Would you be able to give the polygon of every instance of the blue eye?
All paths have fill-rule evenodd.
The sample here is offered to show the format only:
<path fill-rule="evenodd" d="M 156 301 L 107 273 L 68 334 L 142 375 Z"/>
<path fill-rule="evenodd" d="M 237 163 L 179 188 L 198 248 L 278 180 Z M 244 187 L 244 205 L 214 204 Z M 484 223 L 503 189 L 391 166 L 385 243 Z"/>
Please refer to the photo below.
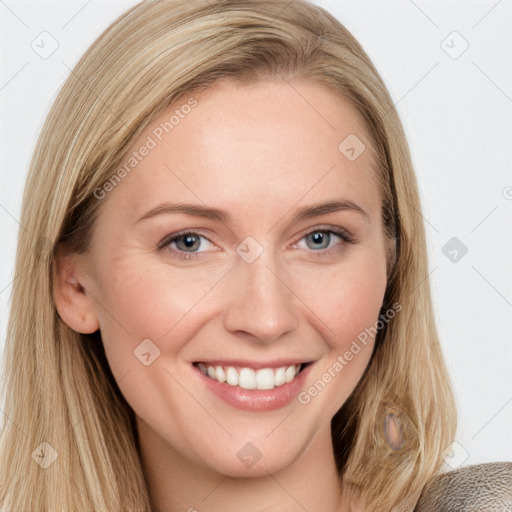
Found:
<path fill-rule="evenodd" d="M 188 231 L 182 231 L 182 232 L 170 235 L 164 238 L 157 248 L 162 249 L 167 247 L 171 248 L 171 250 L 178 258 L 188 259 L 197 258 L 201 256 L 204 251 L 198 251 L 208 243 L 212 244 L 206 237 L 196 232 Z"/>
<path fill-rule="evenodd" d="M 323 249 L 327 248 L 330 244 L 332 238 L 332 234 L 327 232 L 320 231 L 316 231 L 309 234 L 305 237 L 306 245 L 311 248 L 318 249 L 316 248 Z M 308 239 L 313 244 L 318 246 L 316 247 L 312 247 L 308 245 Z M 322 245 L 322 247 L 319 247 L 318 244 Z"/>
<path fill-rule="evenodd" d="M 335 251 L 340 251 L 347 243 L 351 244 L 356 243 L 345 230 L 321 229 L 316 228 L 305 235 L 293 246 L 302 249 L 310 250 L 314 256 L 323 256 Z M 204 252 L 208 252 L 208 244 L 214 245 L 210 240 L 200 233 L 192 231 L 184 231 L 169 235 L 162 240 L 158 246 L 160 250 L 169 248 L 173 256 L 184 259 L 202 258 Z M 305 241 L 305 247 L 301 244 Z M 338 244 L 334 244 L 337 240 Z"/>
<path fill-rule="evenodd" d="M 190 233 L 177 237 L 173 243 L 176 243 L 177 248 L 181 250 L 196 252 L 200 248 L 201 244 L 201 235 L 198 236 L 195 234 Z M 181 248 L 179 246 L 181 242 Z"/>
<path fill-rule="evenodd" d="M 315 254 L 320 256 L 333 251 L 339 250 L 347 243 L 354 243 L 353 239 L 349 236 L 347 232 L 343 230 L 321 229 L 316 228 L 308 233 L 297 243 L 297 247 L 302 248 L 300 245 L 303 240 L 307 249 L 312 249 Z M 338 244 L 332 245 L 336 240 L 338 240 Z"/>

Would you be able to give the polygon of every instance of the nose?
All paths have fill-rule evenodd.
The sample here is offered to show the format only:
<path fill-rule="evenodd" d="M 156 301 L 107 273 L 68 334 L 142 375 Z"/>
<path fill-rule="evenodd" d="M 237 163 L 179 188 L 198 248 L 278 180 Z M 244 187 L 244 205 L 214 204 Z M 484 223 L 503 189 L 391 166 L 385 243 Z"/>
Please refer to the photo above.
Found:
<path fill-rule="evenodd" d="M 265 252 L 252 263 L 248 263 L 240 258 L 236 262 L 230 276 L 229 302 L 223 316 L 224 326 L 228 331 L 239 334 L 243 333 L 261 344 L 270 344 L 289 332 L 293 331 L 298 325 L 298 313 L 296 309 L 297 297 L 288 283 L 288 274 L 267 259 Z"/>

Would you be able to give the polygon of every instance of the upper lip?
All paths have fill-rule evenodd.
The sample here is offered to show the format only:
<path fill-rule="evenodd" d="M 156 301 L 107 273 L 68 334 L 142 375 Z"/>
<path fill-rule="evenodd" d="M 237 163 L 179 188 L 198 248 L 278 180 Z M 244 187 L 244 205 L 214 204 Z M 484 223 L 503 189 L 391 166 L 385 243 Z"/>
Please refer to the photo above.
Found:
<path fill-rule="evenodd" d="M 238 359 L 234 360 L 208 359 L 194 361 L 194 364 L 201 363 L 210 366 L 235 367 L 244 367 L 256 369 L 267 368 L 277 368 L 310 363 L 314 361 L 307 359 L 300 359 L 295 358 L 291 359 L 286 359 L 262 361 L 254 361 Z"/>

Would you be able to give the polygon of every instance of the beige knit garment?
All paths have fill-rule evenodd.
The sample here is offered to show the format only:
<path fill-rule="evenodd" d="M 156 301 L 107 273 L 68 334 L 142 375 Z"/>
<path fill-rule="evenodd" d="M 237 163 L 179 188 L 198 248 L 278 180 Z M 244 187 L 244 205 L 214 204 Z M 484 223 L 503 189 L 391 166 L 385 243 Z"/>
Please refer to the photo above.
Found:
<path fill-rule="evenodd" d="M 498 462 L 474 465 L 465 467 L 439 475 L 426 485 L 414 511 L 419 512 L 512 512 L 512 462 Z"/>

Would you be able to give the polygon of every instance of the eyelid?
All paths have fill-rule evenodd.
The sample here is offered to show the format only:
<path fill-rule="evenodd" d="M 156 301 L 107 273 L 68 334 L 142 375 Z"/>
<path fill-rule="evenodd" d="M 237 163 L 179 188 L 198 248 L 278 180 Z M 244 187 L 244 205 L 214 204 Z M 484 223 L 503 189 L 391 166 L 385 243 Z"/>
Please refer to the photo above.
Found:
<path fill-rule="evenodd" d="M 157 248 L 162 249 L 169 245 L 174 239 L 178 238 L 183 235 L 188 234 L 194 234 L 199 235 L 206 239 L 213 244 L 208 235 L 205 234 L 204 230 L 200 229 L 192 228 L 184 229 L 167 235 L 158 243 Z"/>
<path fill-rule="evenodd" d="M 346 229 L 339 226 L 327 225 L 318 225 L 312 227 L 301 233 L 300 237 L 290 245 L 295 248 L 297 243 L 313 232 L 324 232 L 331 233 L 341 238 L 345 244 L 354 244 L 358 243 L 354 236 Z M 171 234 L 167 235 L 158 243 L 157 248 L 162 251 L 178 238 L 183 235 L 188 234 L 198 235 L 206 239 L 210 243 L 215 245 L 205 233 L 203 229 L 197 228 L 187 228 Z M 178 258 L 191 260 L 189 259 L 200 258 L 204 256 L 207 252 L 194 252 L 178 251 L 172 250 L 171 252 Z M 340 246 L 335 246 L 330 248 L 314 251 L 310 251 L 317 256 L 327 255 L 332 250 Z"/>
<path fill-rule="evenodd" d="M 318 225 L 308 229 L 303 233 L 297 241 L 298 241 L 312 233 L 322 231 L 327 232 L 331 232 L 341 237 L 345 242 L 350 243 L 357 243 L 356 238 L 347 229 L 340 226 L 326 225 Z"/>

